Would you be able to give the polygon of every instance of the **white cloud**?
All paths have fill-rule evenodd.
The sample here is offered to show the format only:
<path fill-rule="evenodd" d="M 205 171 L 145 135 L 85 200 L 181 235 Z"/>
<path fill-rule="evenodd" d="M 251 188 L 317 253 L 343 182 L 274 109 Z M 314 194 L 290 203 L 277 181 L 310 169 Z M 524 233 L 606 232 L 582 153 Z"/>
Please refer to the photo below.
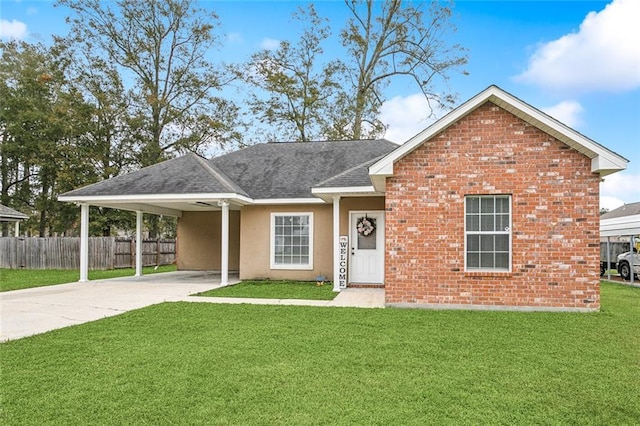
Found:
<path fill-rule="evenodd" d="M 414 94 L 405 97 L 397 96 L 389 100 L 384 102 L 381 108 L 380 120 L 388 126 L 387 130 L 384 137 L 389 140 L 398 143 L 404 143 L 427 127 L 435 121 L 436 117 L 431 116 L 431 110 L 428 103 L 423 94 Z M 433 112 L 435 116 L 441 116 L 443 111 L 437 110 Z"/>
<path fill-rule="evenodd" d="M 604 177 L 604 181 L 600 185 L 600 207 L 612 209 L 620 206 L 625 203 L 630 203 L 640 201 L 640 175 L 635 175 L 624 171 Z"/>
<path fill-rule="evenodd" d="M 2 19 L 0 21 L 0 39 L 24 39 L 27 34 L 27 26 L 22 22 L 15 20 L 10 21 Z"/>
<path fill-rule="evenodd" d="M 530 59 L 527 70 L 514 78 L 519 81 L 553 89 L 561 89 L 573 91 L 602 91 L 615 92 L 635 89 L 640 87 L 640 26 L 638 22 L 640 15 L 640 0 L 615 0 L 599 12 L 590 12 L 581 24 L 578 32 L 571 33 L 551 42 L 539 46 Z"/>
<path fill-rule="evenodd" d="M 556 105 L 542 109 L 542 111 L 566 125 L 570 127 L 579 127 L 582 123 L 581 114 L 585 111 L 579 102 L 571 100 L 566 101 L 563 101 Z"/>
<path fill-rule="evenodd" d="M 620 199 L 615 197 L 609 196 L 602 196 L 601 194 L 600 199 L 600 209 L 607 209 L 607 211 L 610 211 L 615 209 L 623 205 L 624 203 L 625 202 Z"/>
<path fill-rule="evenodd" d="M 269 38 L 265 38 L 259 43 L 260 48 L 268 50 L 274 50 L 278 48 L 280 44 L 280 40 Z"/>

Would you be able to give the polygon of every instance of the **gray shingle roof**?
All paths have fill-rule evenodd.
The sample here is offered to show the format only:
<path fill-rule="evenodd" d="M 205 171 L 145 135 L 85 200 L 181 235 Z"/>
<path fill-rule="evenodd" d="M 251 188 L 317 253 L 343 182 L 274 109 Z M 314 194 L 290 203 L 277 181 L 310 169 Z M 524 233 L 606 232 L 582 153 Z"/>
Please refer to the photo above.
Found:
<path fill-rule="evenodd" d="M 609 219 L 628 216 L 640 215 L 640 202 L 626 204 L 620 207 L 606 213 L 600 216 L 600 219 Z"/>
<path fill-rule="evenodd" d="M 10 220 L 19 219 L 27 219 L 30 217 L 29 216 L 18 211 L 10 208 L 6 206 L 0 204 L 0 220 L 5 219 L 12 219 Z"/>
<path fill-rule="evenodd" d="M 371 180 L 369 174 L 369 167 L 387 154 L 384 154 L 380 156 L 357 165 L 337 175 L 323 181 L 314 186 L 318 188 L 354 187 L 363 186 L 371 186 Z"/>
<path fill-rule="evenodd" d="M 270 143 L 258 144 L 206 161 L 193 153 L 65 193 L 64 196 L 101 196 L 171 194 L 234 193 L 257 199 L 292 198 L 312 198 L 311 188 L 321 183 L 327 183 L 329 187 L 344 186 L 370 186 L 367 167 L 374 160 L 394 150 L 398 145 L 386 140 L 365 140 L 359 141 L 305 142 Z"/>
<path fill-rule="evenodd" d="M 360 141 L 298 142 L 257 144 L 235 152 L 209 160 L 232 179 L 254 199 L 291 198 L 312 198 L 311 188 L 330 178 L 352 169 L 366 161 L 385 155 L 399 146 L 387 140 L 364 140 Z M 361 177 L 356 181 L 363 186 L 372 185 L 367 176 L 366 182 Z"/>
<path fill-rule="evenodd" d="M 227 193 L 235 192 L 243 195 L 247 195 L 226 176 L 206 161 L 194 154 L 187 155 L 173 159 L 87 186 L 65 193 L 64 196 L 99 196 L 169 194 Z"/>

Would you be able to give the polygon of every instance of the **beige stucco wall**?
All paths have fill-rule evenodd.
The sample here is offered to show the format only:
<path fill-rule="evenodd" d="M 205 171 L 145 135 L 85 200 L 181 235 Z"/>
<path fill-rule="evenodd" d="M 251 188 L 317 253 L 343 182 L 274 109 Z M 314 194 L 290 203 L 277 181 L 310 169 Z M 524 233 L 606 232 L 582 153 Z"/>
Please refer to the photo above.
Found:
<path fill-rule="evenodd" d="M 379 197 L 346 197 L 340 200 L 340 235 L 349 235 L 349 211 L 355 211 L 380 210 L 385 211 L 385 198 L 381 196 Z"/>
<path fill-rule="evenodd" d="M 242 219 L 242 225 L 240 235 L 240 279 L 268 278 L 273 279 L 314 280 L 317 275 L 323 275 L 329 280 L 333 280 L 333 206 L 329 204 L 316 205 L 256 206 L 244 206 L 241 211 Z M 312 212 L 314 216 L 313 243 L 314 262 L 312 270 L 296 270 L 270 269 L 271 212 Z M 347 235 L 349 227 L 349 210 L 384 210 L 384 197 L 354 197 L 340 199 L 340 235 Z"/>
<path fill-rule="evenodd" d="M 230 211 L 230 231 L 229 252 L 230 270 L 240 270 L 240 279 L 255 279 L 259 278 L 303 280 L 314 280 L 317 275 L 324 275 L 329 280 L 333 280 L 333 227 L 332 223 L 333 206 L 329 204 L 317 205 L 284 205 L 244 206 L 241 211 Z M 182 217 L 178 219 L 177 238 L 177 266 L 179 270 L 220 270 L 220 248 L 221 212 L 184 212 Z M 312 212 L 314 217 L 313 242 L 313 270 L 303 270 L 270 269 L 271 212 Z M 384 197 L 350 197 L 340 199 L 340 235 L 349 235 L 349 211 L 384 210 Z"/>
<path fill-rule="evenodd" d="M 186 211 L 178 220 L 177 231 L 177 269 L 182 270 L 220 270 L 221 245 L 220 241 L 221 229 L 221 212 L 190 212 Z M 229 211 L 229 269 L 233 271 L 239 269 L 240 247 L 240 211 Z"/>
<path fill-rule="evenodd" d="M 242 218 L 240 262 L 240 279 L 266 278 L 271 279 L 314 280 L 316 276 L 323 275 L 329 279 L 332 275 L 332 205 L 325 205 L 249 206 L 244 206 L 242 210 Z M 306 270 L 271 269 L 270 264 L 271 212 L 313 212 L 313 270 Z"/>

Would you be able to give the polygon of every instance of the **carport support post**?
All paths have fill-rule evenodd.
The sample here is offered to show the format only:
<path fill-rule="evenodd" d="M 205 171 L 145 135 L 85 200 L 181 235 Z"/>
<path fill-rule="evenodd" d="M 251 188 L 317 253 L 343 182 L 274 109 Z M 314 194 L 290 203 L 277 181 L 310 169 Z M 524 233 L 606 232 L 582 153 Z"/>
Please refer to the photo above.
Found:
<path fill-rule="evenodd" d="M 143 211 L 136 211 L 136 243 L 135 270 L 135 276 L 138 277 L 142 276 L 142 266 L 143 262 L 142 255 L 142 235 Z"/>
<path fill-rule="evenodd" d="M 635 246 L 634 237 L 632 234 L 630 237 L 630 253 L 631 251 L 630 260 L 630 273 L 631 271 L 630 278 L 630 282 L 633 286 L 634 282 L 634 275 L 635 267 L 634 269 L 635 261 L 634 248 Z"/>
<path fill-rule="evenodd" d="M 340 219 L 339 215 L 340 211 L 340 196 L 334 196 L 333 199 L 333 292 L 340 292 L 339 282 L 340 264 L 340 257 L 339 238 L 340 234 L 339 229 Z"/>
<path fill-rule="evenodd" d="M 229 204 L 225 199 L 218 204 L 221 206 L 221 278 L 220 285 L 228 285 L 229 239 Z"/>
<path fill-rule="evenodd" d="M 15 224 L 15 236 L 16 238 L 19 237 L 19 221 L 16 221 Z"/>
<path fill-rule="evenodd" d="M 88 236 L 89 232 L 88 228 L 89 224 L 89 205 L 82 203 L 81 206 L 81 215 L 80 246 L 80 277 L 79 282 L 88 282 Z"/>
<path fill-rule="evenodd" d="M 607 256 L 606 261 L 607 279 L 610 280 L 611 280 L 610 264 L 611 263 L 610 260 L 610 236 L 608 236 L 607 239 Z"/>

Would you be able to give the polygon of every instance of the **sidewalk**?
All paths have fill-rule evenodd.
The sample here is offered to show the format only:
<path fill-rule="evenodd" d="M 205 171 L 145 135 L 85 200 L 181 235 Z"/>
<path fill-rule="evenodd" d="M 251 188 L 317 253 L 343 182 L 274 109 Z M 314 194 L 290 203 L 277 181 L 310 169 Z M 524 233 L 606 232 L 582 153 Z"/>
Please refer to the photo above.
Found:
<path fill-rule="evenodd" d="M 244 304 L 277 305 L 312 306 L 327 307 L 345 307 L 368 308 L 384 308 L 384 289 L 358 288 L 349 288 L 341 291 L 333 300 L 313 300 L 291 299 L 272 299 L 250 298 L 214 297 L 189 296 L 176 298 L 169 301 L 177 301 L 226 304 Z"/>

